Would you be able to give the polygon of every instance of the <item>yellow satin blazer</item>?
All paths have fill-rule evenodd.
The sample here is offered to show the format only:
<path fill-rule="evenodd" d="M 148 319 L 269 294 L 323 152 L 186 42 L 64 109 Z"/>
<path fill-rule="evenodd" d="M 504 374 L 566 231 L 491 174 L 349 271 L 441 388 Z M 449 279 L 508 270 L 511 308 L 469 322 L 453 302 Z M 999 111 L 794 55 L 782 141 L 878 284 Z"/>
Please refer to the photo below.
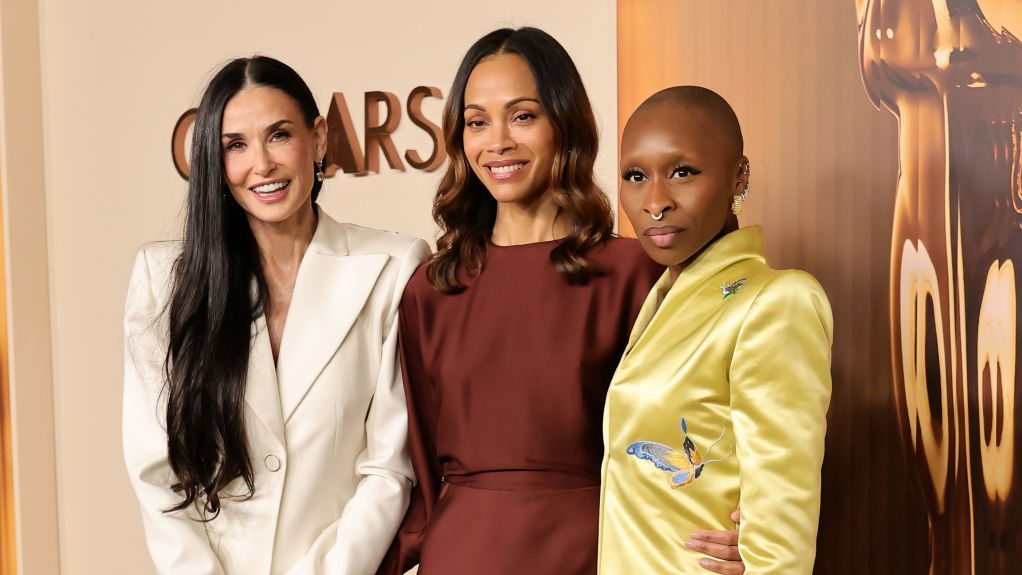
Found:
<path fill-rule="evenodd" d="M 605 453 L 602 472 L 599 566 L 603 575 L 678 573 L 706 574 L 697 562 L 702 556 L 683 545 L 694 529 L 734 529 L 729 515 L 740 503 L 742 519 L 738 544 L 748 575 L 811 574 L 815 556 L 826 420 L 831 391 L 830 367 L 833 323 L 829 300 L 816 280 L 804 271 L 770 269 L 765 260 L 759 226 L 739 229 L 715 241 L 686 268 L 672 285 L 668 271 L 655 285 L 638 316 L 627 348 L 611 384 L 604 416 Z"/>

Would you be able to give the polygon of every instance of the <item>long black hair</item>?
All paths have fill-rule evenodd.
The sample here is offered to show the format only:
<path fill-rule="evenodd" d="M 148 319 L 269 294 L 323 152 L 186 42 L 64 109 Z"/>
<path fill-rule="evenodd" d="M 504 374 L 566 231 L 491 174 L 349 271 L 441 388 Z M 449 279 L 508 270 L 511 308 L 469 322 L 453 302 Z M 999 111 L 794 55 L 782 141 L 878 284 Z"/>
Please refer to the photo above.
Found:
<path fill-rule="evenodd" d="M 174 266 L 172 293 L 169 303 L 169 342 L 166 356 L 168 459 L 177 482 L 173 487 L 184 499 L 166 511 L 178 511 L 193 505 L 201 505 L 203 518 L 215 518 L 221 509 L 221 496 L 249 498 L 254 494 L 254 477 L 245 433 L 244 406 L 252 321 L 263 313 L 268 296 L 257 247 L 244 211 L 230 193 L 225 175 L 221 137 L 223 116 L 227 103 L 241 90 L 252 85 L 277 88 L 295 100 L 310 128 L 320 114 L 309 87 L 290 66 L 269 57 L 259 56 L 232 60 L 216 73 L 204 91 L 194 124 L 183 249 Z M 248 488 L 245 493 L 226 493 L 224 488 L 240 477 Z M 312 177 L 314 202 L 322 184 Z"/>
<path fill-rule="evenodd" d="M 469 166 L 463 146 L 465 91 L 471 73 L 482 60 L 498 54 L 515 54 L 524 59 L 530 68 L 542 105 L 552 124 L 557 151 L 550 176 L 554 200 L 560 211 L 568 216 L 571 226 L 569 234 L 550 254 L 551 263 L 570 284 L 583 284 L 600 272 L 584 257 L 588 251 L 612 235 L 613 217 L 609 201 L 595 181 L 594 166 L 598 149 L 598 132 L 590 101 L 579 73 L 570 56 L 560 43 L 544 31 L 529 27 L 516 29 L 498 29 L 482 37 L 469 48 L 460 65 L 449 93 L 443 116 L 445 143 L 450 161 L 434 200 L 433 217 L 443 233 L 437 241 L 437 251 L 428 263 L 427 278 L 436 289 L 445 293 L 455 293 L 463 289 L 458 273 L 479 273 L 485 259 L 487 243 L 495 221 L 498 204 Z"/>

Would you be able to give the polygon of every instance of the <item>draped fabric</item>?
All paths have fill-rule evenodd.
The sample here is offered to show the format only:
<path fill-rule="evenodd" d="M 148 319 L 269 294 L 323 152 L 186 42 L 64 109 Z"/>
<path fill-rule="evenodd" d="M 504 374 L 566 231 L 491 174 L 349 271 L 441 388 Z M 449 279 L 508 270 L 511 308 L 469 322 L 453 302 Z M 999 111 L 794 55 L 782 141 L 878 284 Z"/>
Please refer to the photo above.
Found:
<path fill-rule="evenodd" d="M 585 285 L 570 285 L 549 260 L 555 241 L 507 247 L 489 245 L 484 269 L 477 277 L 463 277 L 467 290 L 451 296 L 433 290 L 422 267 L 411 279 L 399 309 L 405 387 L 408 396 L 411 456 L 418 481 L 405 522 L 380 572 L 398 575 L 421 560 L 420 575 L 595 574 L 602 439 L 601 421 L 608 384 L 627 342 L 627 335 L 647 292 L 663 268 L 650 261 L 634 239 L 611 239 L 586 255 L 603 273 Z"/>

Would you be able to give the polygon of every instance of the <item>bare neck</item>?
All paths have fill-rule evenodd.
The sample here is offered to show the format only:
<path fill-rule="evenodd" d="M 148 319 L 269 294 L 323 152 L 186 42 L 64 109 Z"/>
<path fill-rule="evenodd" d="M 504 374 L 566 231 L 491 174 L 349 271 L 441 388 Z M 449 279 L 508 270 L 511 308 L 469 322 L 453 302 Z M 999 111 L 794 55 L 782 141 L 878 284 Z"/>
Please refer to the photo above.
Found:
<path fill-rule="evenodd" d="M 263 273 L 271 289 L 275 283 L 288 280 L 292 283 L 302 260 L 315 232 L 318 218 L 310 203 L 285 221 L 271 223 L 249 218 L 249 223 L 259 251 Z"/>
<path fill-rule="evenodd" d="M 671 286 L 673 284 L 688 265 L 693 261 L 711 245 L 724 236 L 739 229 L 739 224 L 736 215 L 728 214 L 723 227 L 719 233 L 687 259 L 679 264 L 667 266 L 671 280 Z"/>
<path fill-rule="evenodd" d="M 506 246 L 526 244 L 565 238 L 570 232 L 570 227 L 550 193 L 544 193 L 532 202 L 506 203 L 498 203 L 495 221 L 490 240 L 497 245 Z"/>

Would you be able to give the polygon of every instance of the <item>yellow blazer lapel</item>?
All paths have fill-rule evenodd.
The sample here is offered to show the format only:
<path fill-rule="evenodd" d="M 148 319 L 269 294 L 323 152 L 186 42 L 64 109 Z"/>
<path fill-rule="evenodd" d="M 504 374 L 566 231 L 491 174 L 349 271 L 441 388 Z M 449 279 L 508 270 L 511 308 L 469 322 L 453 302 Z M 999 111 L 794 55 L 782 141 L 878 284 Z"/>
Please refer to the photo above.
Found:
<path fill-rule="evenodd" d="M 659 308 L 661 302 L 670 288 L 671 284 L 669 270 L 665 270 L 658 281 L 656 282 L 645 300 L 633 325 L 624 354 L 626 357 L 646 330 Z"/>
<path fill-rule="evenodd" d="M 264 316 L 260 316 L 252 324 L 252 341 L 248 366 L 245 396 L 246 402 L 258 418 L 280 443 L 281 448 L 285 445 L 284 430 L 280 398 L 278 391 L 277 379 L 268 332 Z"/>
<path fill-rule="evenodd" d="M 626 357 L 641 340 L 646 332 L 654 331 L 664 322 L 676 322 L 680 329 L 688 329 L 701 324 L 697 317 L 689 313 L 705 314 L 714 312 L 717 306 L 708 307 L 703 304 L 722 299 L 720 284 L 725 280 L 715 281 L 715 276 L 750 258 L 764 263 L 762 231 L 759 225 L 739 229 L 719 238 L 687 266 L 671 286 L 668 269 L 653 288 L 643 306 L 635 323 L 625 353 Z M 657 313 L 663 308 L 667 308 L 667 313 Z M 741 279 L 737 277 L 727 277 L 731 281 Z"/>
<path fill-rule="evenodd" d="M 321 372 L 334 355 L 361 312 L 389 258 L 387 254 L 349 254 L 343 225 L 336 223 L 320 210 L 320 221 L 313 239 L 301 263 L 283 333 L 277 364 L 277 376 L 284 424 L 286 424 Z"/>

